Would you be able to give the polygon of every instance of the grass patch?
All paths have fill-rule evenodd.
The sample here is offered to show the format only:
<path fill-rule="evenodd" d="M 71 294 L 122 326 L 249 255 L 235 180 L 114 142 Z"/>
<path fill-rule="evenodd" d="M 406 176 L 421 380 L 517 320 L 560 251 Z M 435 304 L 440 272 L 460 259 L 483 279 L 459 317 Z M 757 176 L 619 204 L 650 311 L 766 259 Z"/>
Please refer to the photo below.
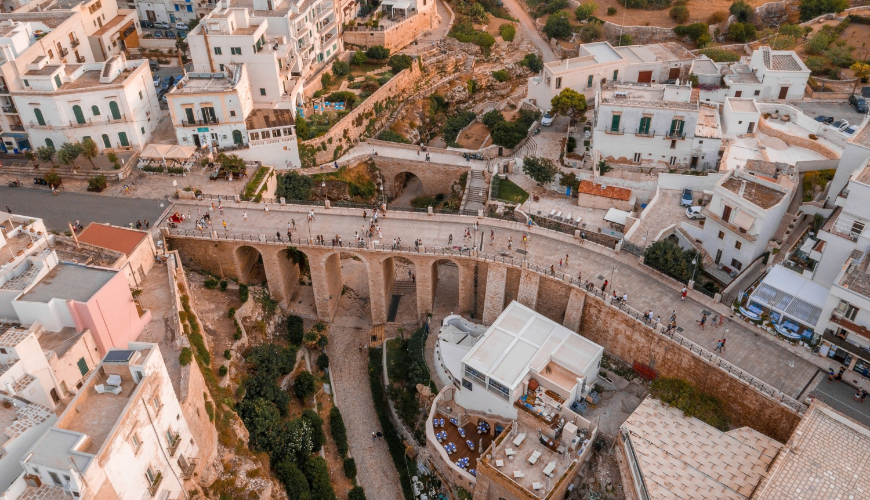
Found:
<path fill-rule="evenodd" d="M 498 199 L 514 202 L 518 204 L 524 203 L 529 198 L 529 193 L 508 179 L 500 179 L 498 185 Z"/>
<path fill-rule="evenodd" d="M 686 380 L 671 378 L 659 378 L 651 383 L 651 395 L 669 405 L 678 408 L 688 417 L 694 417 L 722 431 L 728 431 L 731 422 L 723 404 L 720 400 L 711 394 L 700 391 Z"/>
<path fill-rule="evenodd" d="M 701 55 L 705 55 L 716 62 L 737 62 L 740 58 L 740 54 L 736 52 L 718 48 L 709 48 L 698 51 Z"/>
<path fill-rule="evenodd" d="M 344 183 L 348 185 L 349 194 L 353 197 L 368 199 L 373 198 L 376 194 L 376 186 L 367 165 L 366 164 L 352 168 L 344 167 L 330 172 L 311 176 L 315 184 L 318 185 L 324 181 L 336 181 Z"/>

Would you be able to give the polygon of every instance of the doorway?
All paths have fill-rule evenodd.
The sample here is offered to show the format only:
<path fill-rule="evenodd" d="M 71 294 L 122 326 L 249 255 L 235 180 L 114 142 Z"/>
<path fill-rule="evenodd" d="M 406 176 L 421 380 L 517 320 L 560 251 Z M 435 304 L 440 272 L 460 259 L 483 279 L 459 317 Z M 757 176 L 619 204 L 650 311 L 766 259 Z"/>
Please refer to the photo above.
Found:
<path fill-rule="evenodd" d="M 668 76 L 669 81 L 670 80 L 674 80 L 680 78 L 681 69 L 678 67 L 674 68 L 670 68 Z"/>
<path fill-rule="evenodd" d="M 780 90 L 778 98 L 779 99 L 781 100 L 786 99 L 789 87 L 781 87 Z"/>
<path fill-rule="evenodd" d="M 748 134 L 752 134 L 754 131 L 755 126 L 755 122 L 750 122 L 748 126 L 747 133 Z"/>
<path fill-rule="evenodd" d="M 718 249 L 714 260 L 715 264 L 719 265 L 723 253 L 722 249 Z"/>
<path fill-rule="evenodd" d="M 201 148 L 201 144 L 199 135 L 198 134 L 194 134 L 193 138 L 195 146 L 198 148 Z"/>
<path fill-rule="evenodd" d="M 651 83 L 652 79 L 652 71 L 640 71 L 638 74 L 638 83 Z"/>

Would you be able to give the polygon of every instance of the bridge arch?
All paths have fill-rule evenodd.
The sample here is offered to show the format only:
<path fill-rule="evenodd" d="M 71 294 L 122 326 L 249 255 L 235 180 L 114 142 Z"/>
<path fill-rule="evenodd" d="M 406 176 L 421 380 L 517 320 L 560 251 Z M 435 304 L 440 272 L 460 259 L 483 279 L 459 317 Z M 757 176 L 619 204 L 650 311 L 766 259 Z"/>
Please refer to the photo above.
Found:
<path fill-rule="evenodd" d="M 240 283 L 251 285 L 258 285 L 268 281 L 264 262 L 263 255 L 258 248 L 248 245 L 243 245 L 235 249 L 234 258 L 236 264 L 237 274 Z"/>
<path fill-rule="evenodd" d="M 454 261 L 450 259 L 443 258 L 432 261 L 431 268 L 431 286 L 433 301 L 431 308 L 433 314 L 450 314 L 458 311 L 460 303 L 460 266 Z"/>

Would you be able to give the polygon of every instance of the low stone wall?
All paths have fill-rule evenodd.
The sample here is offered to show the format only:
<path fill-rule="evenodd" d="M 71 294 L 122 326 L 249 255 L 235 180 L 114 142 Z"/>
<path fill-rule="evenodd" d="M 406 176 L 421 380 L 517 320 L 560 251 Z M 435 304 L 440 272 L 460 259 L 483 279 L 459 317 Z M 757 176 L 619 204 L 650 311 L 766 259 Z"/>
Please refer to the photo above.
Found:
<path fill-rule="evenodd" d="M 671 40 L 678 40 L 679 38 L 671 28 L 648 26 L 623 26 L 606 21 L 603 25 L 605 37 L 610 43 L 618 43 L 618 40 L 621 35 L 631 35 L 633 44 L 646 44 L 666 41 Z"/>
<path fill-rule="evenodd" d="M 424 31 L 432 29 L 437 26 L 435 3 L 431 2 L 432 8 L 422 11 L 403 21 L 383 29 L 348 28 L 343 35 L 344 43 L 367 48 L 378 45 L 383 46 L 392 52 L 396 52 L 407 46 L 421 35 Z"/>
<path fill-rule="evenodd" d="M 762 118 L 759 123 L 759 132 L 769 136 L 781 139 L 790 146 L 794 146 L 804 148 L 818 153 L 830 160 L 839 159 L 840 155 L 827 147 L 812 139 L 799 137 L 788 134 L 775 129 L 767 125 L 766 120 Z"/>

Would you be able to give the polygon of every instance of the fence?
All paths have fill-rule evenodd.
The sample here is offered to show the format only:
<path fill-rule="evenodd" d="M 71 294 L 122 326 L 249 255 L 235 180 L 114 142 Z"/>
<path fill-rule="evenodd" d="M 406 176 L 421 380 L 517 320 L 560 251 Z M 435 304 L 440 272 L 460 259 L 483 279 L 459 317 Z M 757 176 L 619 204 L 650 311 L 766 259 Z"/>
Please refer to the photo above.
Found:
<path fill-rule="evenodd" d="M 636 245 L 624 239 L 623 238 L 622 249 L 625 251 L 639 257 L 643 257 L 646 247 L 640 245 Z"/>

